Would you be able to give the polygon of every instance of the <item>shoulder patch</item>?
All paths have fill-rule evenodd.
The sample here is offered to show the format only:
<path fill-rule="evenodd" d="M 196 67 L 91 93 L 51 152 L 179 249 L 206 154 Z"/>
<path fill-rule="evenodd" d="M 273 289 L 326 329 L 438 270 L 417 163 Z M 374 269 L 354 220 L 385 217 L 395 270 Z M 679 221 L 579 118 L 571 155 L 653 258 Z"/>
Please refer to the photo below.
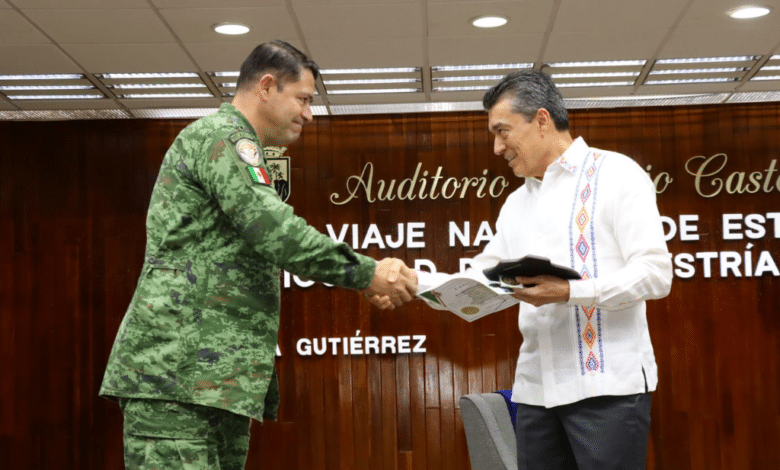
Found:
<path fill-rule="evenodd" d="M 255 135 L 250 132 L 243 130 L 237 130 L 229 135 L 228 139 L 229 139 L 231 143 L 235 144 L 242 139 L 249 139 L 251 140 L 255 138 Z"/>
<path fill-rule="evenodd" d="M 236 152 L 242 161 L 252 166 L 256 167 L 260 165 L 261 161 L 261 154 L 260 149 L 256 143 L 249 139 L 241 139 L 236 144 Z"/>

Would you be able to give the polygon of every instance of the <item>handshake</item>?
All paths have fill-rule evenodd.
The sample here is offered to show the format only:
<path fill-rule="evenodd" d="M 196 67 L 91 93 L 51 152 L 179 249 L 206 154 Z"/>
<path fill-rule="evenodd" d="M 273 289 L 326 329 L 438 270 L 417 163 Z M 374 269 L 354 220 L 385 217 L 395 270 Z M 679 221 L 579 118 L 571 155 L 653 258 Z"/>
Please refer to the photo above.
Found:
<path fill-rule="evenodd" d="M 377 262 L 374 277 L 368 287 L 363 291 L 367 299 L 374 305 L 382 309 L 392 309 L 411 301 L 416 293 L 418 280 L 414 270 L 406 266 L 402 260 L 393 258 L 386 258 Z"/>

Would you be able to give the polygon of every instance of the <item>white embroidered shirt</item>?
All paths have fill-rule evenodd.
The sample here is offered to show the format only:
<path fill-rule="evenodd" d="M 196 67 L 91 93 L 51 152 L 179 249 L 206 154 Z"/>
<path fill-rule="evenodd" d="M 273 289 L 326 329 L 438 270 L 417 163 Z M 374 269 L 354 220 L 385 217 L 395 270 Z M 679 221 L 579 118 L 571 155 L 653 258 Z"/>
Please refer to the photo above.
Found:
<path fill-rule="evenodd" d="M 519 325 L 523 338 L 516 369 L 512 398 L 514 402 L 549 407 L 566 404 L 600 395 L 626 395 L 655 390 L 657 383 L 657 369 L 647 323 L 645 300 L 665 297 L 670 289 L 672 277 L 671 257 L 666 247 L 653 184 L 639 165 L 624 155 L 588 147 L 583 138 L 578 138 L 546 171 L 543 179 L 527 178 L 525 184 L 508 196 L 497 220 L 495 236 L 472 262 L 472 267 L 480 272 L 503 259 L 514 259 L 530 254 L 549 258 L 553 263 L 569 266 L 581 273 L 583 280 L 570 281 L 570 300 L 566 303 L 547 304 L 538 308 L 526 303 L 520 303 Z"/>

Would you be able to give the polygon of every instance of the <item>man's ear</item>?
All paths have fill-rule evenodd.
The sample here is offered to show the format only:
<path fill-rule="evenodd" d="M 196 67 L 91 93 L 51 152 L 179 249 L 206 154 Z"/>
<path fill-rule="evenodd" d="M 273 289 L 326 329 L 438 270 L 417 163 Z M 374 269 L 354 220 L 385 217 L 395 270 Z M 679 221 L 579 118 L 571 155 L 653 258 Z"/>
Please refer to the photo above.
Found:
<path fill-rule="evenodd" d="M 276 80 L 273 75 L 269 74 L 265 74 L 258 80 L 255 89 L 255 94 L 263 101 L 267 101 L 270 90 L 277 87 Z"/>
<path fill-rule="evenodd" d="M 554 125 L 552 118 L 548 110 L 541 108 L 536 111 L 535 119 L 541 131 L 542 130 L 551 125 Z"/>

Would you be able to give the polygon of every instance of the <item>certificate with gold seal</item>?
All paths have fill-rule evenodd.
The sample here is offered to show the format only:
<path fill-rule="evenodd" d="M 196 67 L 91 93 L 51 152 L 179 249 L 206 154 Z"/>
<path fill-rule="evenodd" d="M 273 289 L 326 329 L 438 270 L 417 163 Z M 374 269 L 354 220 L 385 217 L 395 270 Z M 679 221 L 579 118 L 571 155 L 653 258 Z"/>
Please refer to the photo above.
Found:
<path fill-rule="evenodd" d="M 431 307 L 438 310 L 448 310 L 463 319 L 470 322 L 495 312 L 503 310 L 519 303 L 519 300 L 511 296 L 513 290 L 493 283 L 487 284 L 463 274 L 452 275 L 440 273 L 430 273 L 418 271 L 418 296 L 422 299 Z"/>

